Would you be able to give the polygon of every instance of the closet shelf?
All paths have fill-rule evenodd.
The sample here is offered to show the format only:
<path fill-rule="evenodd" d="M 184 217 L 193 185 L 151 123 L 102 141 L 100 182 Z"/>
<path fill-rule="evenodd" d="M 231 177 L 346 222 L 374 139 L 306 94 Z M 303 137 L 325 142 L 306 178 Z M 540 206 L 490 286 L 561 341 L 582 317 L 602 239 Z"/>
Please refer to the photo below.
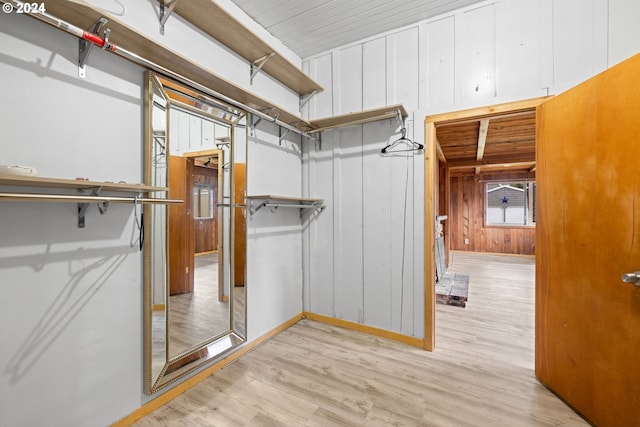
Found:
<path fill-rule="evenodd" d="M 297 208 L 302 210 L 315 209 L 321 211 L 326 207 L 323 205 L 324 199 L 290 197 L 273 195 L 255 195 L 253 196 L 247 196 L 247 198 L 250 214 L 254 215 L 256 212 L 264 207 L 270 207 L 274 209 L 282 208 Z"/>
<path fill-rule="evenodd" d="M 407 112 L 401 103 L 393 105 L 386 106 L 367 110 L 324 118 L 311 120 L 312 130 L 308 133 L 316 133 L 340 127 L 366 123 L 376 121 L 388 119 L 398 118 L 399 124 L 408 116 Z"/>
<path fill-rule="evenodd" d="M 135 184 L 82 180 L 68 179 L 50 178 L 34 176 L 28 176 L 0 174 L 0 185 L 7 186 L 15 186 L 45 188 L 70 189 L 82 190 L 83 189 L 101 188 L 105 191 L 136 192 L 165 192 L 169 188 L 151 186 L 143 184 Z"/>
<path fill-rule="evenodd" d="M 252 64 L 256 64 L 263 60 L 263 64 L 260 69 L 302 96 L 324 90 L 321 86 L 276 51 L 262 39 L 238 21 L 223 8 L 212 0 L 175 0 L 174 12 L 242 57 Z M 166 0 L 157 0 L 161 2 Z"/>
<path fill-rule="evenodd" d="M 269 111 L 281 121 L 298 129 L 311 128 L 310 124 L 297 115 L 250 92 L 198 65 L 188 58 L 151 39 L 136 29 L 124 23 L 96 6 L 90 4 L 83 0 L 47 0 L 46 7 L 47 13 L 81 28 L 88 29 L 102 17 L 106 17 L 108 21 L 103 28 L 110 30 L 109 41 L 120 48 L 129 51 L 203 86 L 243 104 L 260 111 Z M 176 9 L 180 3 L 188 4 L 191 0 L 178 2 Z"/>
<path fill-rule="evenodd" d="M 61 194 L 41 193 L 29 191 L 21 192 L 16 191 L 6 192 L 0 192 L 0 201 L 32 201 L 78 203 L 78 227 L 83 229 L 86 210 L 90 203 L 97 203 L 101 214 L 105 214 L 109 203 L 164 204 L 174 204 L 183 203 L 182 200 L 159 198 L 139 197 L 140 195 L 151 192 L 166 192 L 169 188 L 138 184 L 133 184 L 80 180 L 76 180 L 0 174 L 0 186 L 15 187 L 22 187 L 34 189 L 39 189 L 76 190 L 76 194 Z M 120 193 L 129 193 L 129 196 L 108 196 L 100 195 L 102 191 Z M 91 192 L 90 194 L 82 194 L 86 191 Z"/>

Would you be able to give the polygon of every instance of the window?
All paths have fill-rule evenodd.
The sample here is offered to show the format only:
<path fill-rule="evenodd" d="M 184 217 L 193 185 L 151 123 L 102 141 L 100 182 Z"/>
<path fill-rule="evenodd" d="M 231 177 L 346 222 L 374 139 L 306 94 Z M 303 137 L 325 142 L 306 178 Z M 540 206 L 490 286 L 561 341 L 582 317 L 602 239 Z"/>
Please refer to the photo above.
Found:
<path fill-rule="evenodd" d="M 485 187 L 485 219 L 486 225 L 511 226 L 535 226 L 535 202 L 536 184 L 532 181 L 518 182 L 495 182 L 487 183 Z"/>
<path fill-rule="evenodd" d="M 196 184 L 193 188 L 193 203 L 194 219 L 205 219 L 213 217 L 213 188 L 208 185 Z"/>

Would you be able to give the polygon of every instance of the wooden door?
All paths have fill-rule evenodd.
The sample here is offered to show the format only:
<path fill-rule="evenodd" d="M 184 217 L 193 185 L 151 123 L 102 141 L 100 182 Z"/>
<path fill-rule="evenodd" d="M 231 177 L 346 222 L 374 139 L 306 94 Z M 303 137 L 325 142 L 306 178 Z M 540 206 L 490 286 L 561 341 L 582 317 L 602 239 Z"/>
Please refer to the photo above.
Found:
<path fill-rule="evenodd" d="M 234 256 L 233 260 L 234 270 L 234 286 L 244 286 L 245 282 L 246 258 L 246 209 L 243 207 L 236 207 L 234 210 L 234 231 L 233 250 Z M 234 183 L 234 194 L 233 201 L 234 205 L 246 203 L 246 164 L 242 163 L 234 163 L 233 167 Z"/>
<path fill-rule="evenodd" d="M 621 281 L 623 273 L 640 270 L 640 176 L 638 167 L 640 152 L 640 56 L 637 56 L 550 100 L 537 108 L 537 180 L 538 198 L 536 276 L 536 376 L 547 386 L 592 423 L 602 427 L 640 426 L 640 287 Z"/>
<path fill-rule="evenodd" d="M 168 232 L 169 288 L 170 295 L 192 292 L 194 285 L 194 261 L 193 224 L 191 208 L 192 204 L 191 197 L 191 178 L 193 166 L 193 162 L 186 158 L 179 156 L 168 156 L 169 187 L 168 198 L 184 200 L 185 203 L 169 205 Z"/>
<path fill-rule="evenodd" d="M 202 186 L 211 192 L 211 203 L 209 203 L 209 209 L 210 217 L 198 217 L 194 214 L 194 247 L 195 254 L 212 252 L 218 250 L 217 225 L 218 211 L 216 207 L 218 203 L 218 169 L 194 166 L 193 189 L 192 194 L 196 194 L 198 187 L 202 188 Z M 203 199 L 200 203 L 204 203 Z"/>

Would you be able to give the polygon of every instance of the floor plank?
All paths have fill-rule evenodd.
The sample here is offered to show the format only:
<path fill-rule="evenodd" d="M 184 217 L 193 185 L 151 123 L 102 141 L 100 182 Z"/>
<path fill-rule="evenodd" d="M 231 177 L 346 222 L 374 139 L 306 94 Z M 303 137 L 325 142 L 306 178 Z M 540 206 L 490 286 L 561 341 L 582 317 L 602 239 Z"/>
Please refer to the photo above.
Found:
<path fill-rule="evenodd" d="M 135 424 L 140 427 L 151 426 L 390 426 L 588 426 L 583 420 L 535 379 L 533 371 L 534 309 L 534 260 L 529 258 L 455 252 L 450 270 L 470 275 L 468 303 L 466 308 L 438 304 L 436 318 L 436 350 L 432 353 L 401 343 L 309 320 L 301 321 Z"/>

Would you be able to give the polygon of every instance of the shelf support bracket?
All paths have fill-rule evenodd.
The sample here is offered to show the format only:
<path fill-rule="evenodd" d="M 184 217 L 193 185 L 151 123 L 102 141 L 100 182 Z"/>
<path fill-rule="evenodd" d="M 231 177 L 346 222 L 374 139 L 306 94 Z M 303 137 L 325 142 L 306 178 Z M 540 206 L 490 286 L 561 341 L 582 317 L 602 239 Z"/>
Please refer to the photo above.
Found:
<path fill-rule="evenodd" d="M 313 96 L 317 94 L 318 90 L 315 90 L 309 94 L 300 96 L 299 108 L 301 111 L 303 107 L 310 101 Z"/>
<path fill-rule="evenodd" d="M 280 113 L 279 115 L 279 113 L 275 107 L 271 107 L 273 108 L 269 108 L 262 111 L 263 113 L 272 118 L 273 121 L 271 122 L 275 123 L 278 121 Z M 270 116 L 269 113 L 271 112 L 275 112 L 275 117 Z"/>
<path fill-rule="evenodd" d="M 250 203 L 250 215 L 252 216 L 258 211 L 262 208 L 268 205 L 268 201 L 263 201 L 256 206 L 252 203 Z"/>
<path fill-rule="evenodd" d="M 255 129 L 262 119 L 261 117 L 257 117 L 253 115 L 251 116 L 256 118 L 255 122 L 250 120 L 250 129 L 252 133 L 253 133 Z"/>
<path fill-rule="evenodd" d="M 167 21 L 171 15 L 178 1 L 179 0 L 175 0 L 168 2 L 165 0 L 160 0 L 160 11 L 159 16 L 160 28 L 160 32 L 163 36 L 165 34 L 164 27 Z"/>
<path fill-rule="evenodd" d="M 271 57 L 275 55 L 275 51 L 270 53 L 252 62 L 250 68 L 250 84 L 253 84 L 253 80 L 254 78 L 260 71 L 265 64 Z"/>
<path fill-rule="evenodd" d="M 405 128 L 404 117 L 403 119 L 401 111 L 399 108 L 396 112 L 396 117 L 399 125 L 403 128 Z"/>
<path fill-rule="evenodd" d="M 86 74 L 86 62 L 92 50 L 95 45 L 92 42 L 82 39 L 79 40 L 78 70 L 78 74 L 80 78 L 85 78 Z M 108 19 L 102 17 L 97 21 L 89 28 L 88 32 L 93 34 L 97 34 L 101 31 L 102 27 L 108 23 Z M 110 33 L 110 29 L 105 32 L 105 45 L 107 45 L 106 42 Z"/>
<path fill-rule="evenodd" d="M 78 205 L 78 228 L 85 228 L 85 215 L 87 210 L 90 204 L 85 202 L 79 202 Z M 100 214 L 105 214 L 107 210 L 109 203 L 108 201 L 105 201 L 97 203 Z M 99 187 L 92 190 L 91 195 L 95 197 L 98 197 L 103 187 Z M 82 195 L 83 191 L 82 189 L 78 190 L 78 195 Z"/>
<path fill-rule="evenodd" d="M 282 146 L 282 142 L 283 140 L 287 135 L 290 131 L 289 129 L 285 129 L 285 131 L 283 134 L 282 127 L 279 127 L 279 145 Z"/>

